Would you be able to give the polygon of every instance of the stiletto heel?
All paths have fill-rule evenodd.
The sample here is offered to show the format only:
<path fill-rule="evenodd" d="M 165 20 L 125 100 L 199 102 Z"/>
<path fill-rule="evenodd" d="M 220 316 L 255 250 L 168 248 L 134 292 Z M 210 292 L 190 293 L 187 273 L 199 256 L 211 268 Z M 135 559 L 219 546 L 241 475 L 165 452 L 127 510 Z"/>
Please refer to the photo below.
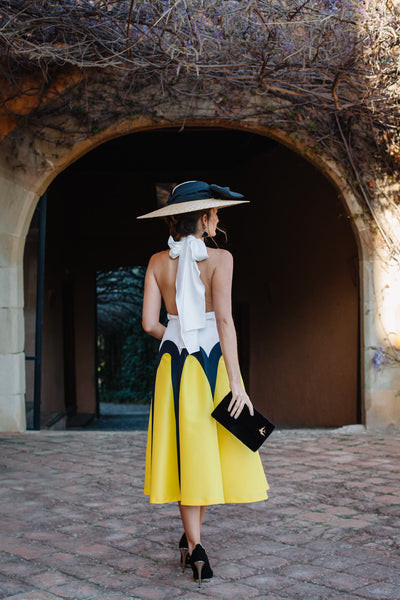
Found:
<path fill-rule="evenodd" d="M 213 577 L 213 572 L 210 566 L 208 558 L 206 553 L 203 547 L 198 543 L 191 554 L 191 563 L 193 574 L 194 580 L 199 582 L 199 587 L 201 587 L 201 583 L 208 581 Z"/>
<path fill-rule="evenodd" d="M 187 564 L 188 554 L 188 548 L 180 547 L 181 558 L 182 572 L 184 572 Z"/>
<path fill-rule="evenodd" d="M 179 547 L 181 555 L 181 559 L 182 571 L 183 573 L 185 570 L 186 566 L 190 566 L 191 563 L 190 558 L 187 538 L 185 533 L 183 533 L 179 543 Z"/>
<path fill-rule="evenodd" d="M 196 581 L 198 580 L 199 588 L 201 587 L 201 576 L 203 567 L 205 563 L 204 561 L 200 560 L 199 561 L 195 561 L 194 564 L 197 570 L 197 575 L 198 579 Z"/>

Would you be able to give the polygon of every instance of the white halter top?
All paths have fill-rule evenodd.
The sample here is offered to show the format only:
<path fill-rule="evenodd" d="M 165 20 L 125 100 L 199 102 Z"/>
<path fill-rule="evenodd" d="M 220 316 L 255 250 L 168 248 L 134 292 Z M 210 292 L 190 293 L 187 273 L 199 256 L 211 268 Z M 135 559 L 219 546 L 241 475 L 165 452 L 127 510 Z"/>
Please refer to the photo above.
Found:
<path fill-rule="evenodd" d="M 192 235 L 188 235 L 179 241 L 175 241 L 172 236 L 169 237 L 168 244 L 171 249 L 169 254 L 172 259 L 179 258 L 176 281 L 176 302 L 180 325 L 181 338 L 189 354 L 191 354 L 199 350 L 198 331 L 206 326 L 205 295 L 205 288 L 200 278 L 200 271 L 196 262 L 208 259 L 208 252 L 203 240 Z"/>

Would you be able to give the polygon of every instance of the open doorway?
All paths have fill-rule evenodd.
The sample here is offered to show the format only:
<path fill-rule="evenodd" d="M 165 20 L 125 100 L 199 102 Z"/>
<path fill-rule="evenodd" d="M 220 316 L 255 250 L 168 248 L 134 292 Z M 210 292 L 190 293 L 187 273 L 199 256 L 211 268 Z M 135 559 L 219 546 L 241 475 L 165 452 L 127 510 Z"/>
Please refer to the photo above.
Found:
<path fill-rule="evenodd" d="M 158 181 L 179 181 L 198 179 L 229 186 L 245 194 L 252 204 L 221 213 L 221 217 L 228 230 L 228 248 L 236 258 L 233 296 L 239 330 L 241 359 L 246 381 L 255 404 L 280 426 L 337 426 L 357 422 L 359 418 L 358 255 L 354 235 L 338 193 L 323 175 L 300 156 L 272 139 L 242 131 L 202 128 L 182 130 L 173 129 L 135 133 L 103 144 L 73 164 L 56 178 L 48 190 L 48 200 L 44 351 L 43 408 L 61 406 L 80 415 L 95 416 L 97 409 L 96 380 L 96 272 L 116 271 L 122 265 L 146 265 L 151 254 L 166 248 L 168 233 L 163 221 L 137 222 L 136 216 L 157 207 L 155 187 Z"/>
<path fill-rule="evenodd" d="M 96 381 L 98 405 L 96 418 L 90 425 L 90 429 L 147 429 L 149 411 L 153 388 L 154 371 L 156 366 L 159 342 L 150 336 L 146 335 L 142 328 L 141 319 L 144 282 L 146 266 L 135 266 L 96 271 L 96 345 L 97 349 L 96 364 L 97 381 Z"/>

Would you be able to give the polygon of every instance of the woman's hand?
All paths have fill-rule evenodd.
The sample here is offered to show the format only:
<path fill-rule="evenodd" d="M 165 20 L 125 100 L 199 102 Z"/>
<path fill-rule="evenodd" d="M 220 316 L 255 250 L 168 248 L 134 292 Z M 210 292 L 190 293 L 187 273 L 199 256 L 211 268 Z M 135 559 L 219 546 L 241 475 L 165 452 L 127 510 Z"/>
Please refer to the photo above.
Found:
<path fill-rule="evenodd" d="M 244 406 L 247 405 L 249 409 L 251 416 L 255 415 L 253 405 L 249 397 L 241 385 L 231 385 L 232 397 L 228 407 L 228 411 L 233 418 L 237 419 L 242 411 Z"/>

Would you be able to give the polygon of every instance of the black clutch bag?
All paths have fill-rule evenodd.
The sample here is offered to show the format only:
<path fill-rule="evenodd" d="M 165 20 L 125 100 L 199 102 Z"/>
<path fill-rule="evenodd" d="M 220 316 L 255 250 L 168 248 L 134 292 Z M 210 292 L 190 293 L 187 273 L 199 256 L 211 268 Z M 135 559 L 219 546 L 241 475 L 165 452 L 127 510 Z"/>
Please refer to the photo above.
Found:
<path fill-rule="evenodd" d="M 276 427 L 260 413 L 254 409 L 254 416 L 251 416 L 248 407 L 244 406 L 243 410 L 237 419 L 233 418 L 228 411 L 228 407 L 232 397 L 232 392 L 229 392 L 218 405 L 211 414 L 219 423 L 227 429 L 245 445 L 255 453 Z"/>

